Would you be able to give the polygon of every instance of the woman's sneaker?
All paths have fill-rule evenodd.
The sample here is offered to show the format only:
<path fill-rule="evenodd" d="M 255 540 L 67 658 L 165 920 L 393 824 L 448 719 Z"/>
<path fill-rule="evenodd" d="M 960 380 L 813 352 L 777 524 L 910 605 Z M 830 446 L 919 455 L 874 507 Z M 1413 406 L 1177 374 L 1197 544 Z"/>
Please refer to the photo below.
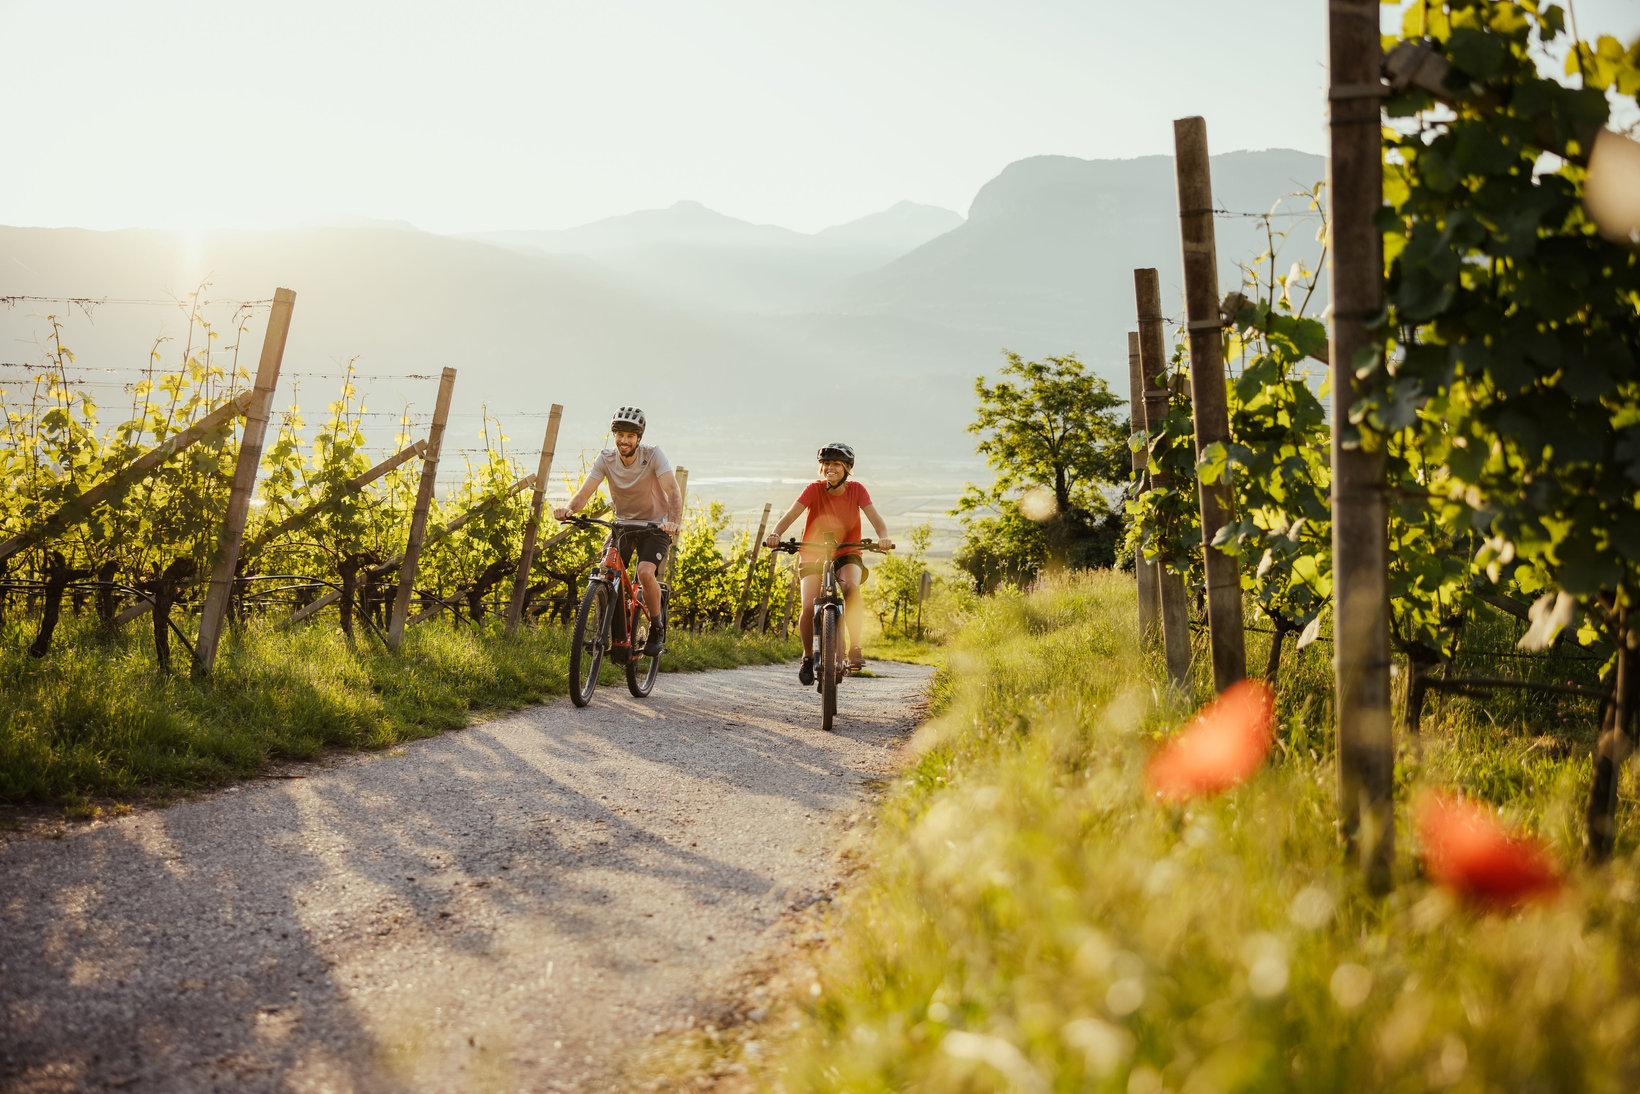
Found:
<path fill-rule="evenodd" d="M 800 683 L 805 686 L 813 686 L 815 679 L 813 656 L 808 656 L 803 658 L 799 669 L 798 676 Z"/>

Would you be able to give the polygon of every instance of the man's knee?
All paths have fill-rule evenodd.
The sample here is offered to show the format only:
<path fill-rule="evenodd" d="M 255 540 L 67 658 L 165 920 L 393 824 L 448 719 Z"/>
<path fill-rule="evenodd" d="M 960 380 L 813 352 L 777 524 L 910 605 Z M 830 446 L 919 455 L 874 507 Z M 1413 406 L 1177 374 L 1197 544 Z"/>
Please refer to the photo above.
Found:
<path fill-rule="evenodd" d="M 649 580 L 655 577 L 657 570 L 656 564 L 648 561 L 642 561 L 638 567 L 638 575 L 641 580 Z"/>

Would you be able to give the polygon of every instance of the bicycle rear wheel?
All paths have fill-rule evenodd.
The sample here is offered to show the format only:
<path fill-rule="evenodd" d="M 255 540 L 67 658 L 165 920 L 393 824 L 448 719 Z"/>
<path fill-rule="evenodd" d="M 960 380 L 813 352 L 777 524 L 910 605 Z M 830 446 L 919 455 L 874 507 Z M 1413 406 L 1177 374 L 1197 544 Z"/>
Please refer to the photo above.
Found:
<path fill-rule="evenodd" d="M 608 582 L 595 580 L 589 583 L 580 605 L 572 639 L 569 664 L 569 682 L 572 701 L 579 708 L 589 703 L 596 688 L 605 651 L 613 597 Z"/>
<path fill-rule="evenodd" d="M 820 642 L 820 653 L 816 667 L 822 699 L 822 730 L 831 731 L 836 710 L 838 675 L 837 667 L 839 634 L 838 629 L 840 610 L 834 605 L 828 605 L 822 613 Z"/>

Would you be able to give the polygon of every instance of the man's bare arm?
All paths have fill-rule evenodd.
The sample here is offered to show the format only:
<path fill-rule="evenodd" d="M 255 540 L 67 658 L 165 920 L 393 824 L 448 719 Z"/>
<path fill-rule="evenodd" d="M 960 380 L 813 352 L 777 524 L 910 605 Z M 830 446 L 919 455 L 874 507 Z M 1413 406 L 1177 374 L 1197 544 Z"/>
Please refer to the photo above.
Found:
<path fill-rule="evenodd" d="M 683 499 L 674 471 L 668 471 L 656 477 L 667 503 L 667 516 L 661 523 L 663 531 L 673 535 L 681 525 Z"/>

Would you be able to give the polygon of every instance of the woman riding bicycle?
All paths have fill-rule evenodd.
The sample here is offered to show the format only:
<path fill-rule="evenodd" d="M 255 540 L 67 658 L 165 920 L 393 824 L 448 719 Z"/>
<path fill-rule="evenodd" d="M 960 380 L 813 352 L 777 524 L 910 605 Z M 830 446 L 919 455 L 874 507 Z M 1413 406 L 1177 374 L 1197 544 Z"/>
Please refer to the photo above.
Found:
<path fill-rule="evenodd" d="M 554 511 L 555 518 L 561 522 L 582 510 L 601 484 L 607 482 L 616 520 L 659 522 L 661 532 L 622 533 L 618 542 L 624 564 L 630 565 L 634 553 L 639 560 L 637 574 L 649 616 L 653 621 L 643 653 L 652 657 L 661 653 L 664 636 L 664 623 L 657 571 L 666 558 L 671 534 L 676 532 L 681 521 L 682 499 L 671 462 L 657 445 L 640 443 L 646 428 L 646 417 L 640 408 L 624 406 L 615 410 L 610 427 L 615 447 L 599 452 L 586 478 L 567 505 Z"/>
<path fill-rule="evenodd" d="M 781 535 L 805 510 L 807 514 L 802 540 L 819 543 L 828 532 L 842 545 L 861 541 L 861 513 L 871 522 L 883 550 L 893 549 L 885 523 L 876 510 L 864 485 L 850 478 L 856 455 L 850 445 L 835 443 L 822 446 L 817 453 L 820 477 L 803 491 L 765 539 L 766 547 L 778 547 Z M 864 612 L 858 589 L 869 574 L 857 549 L 846 549 L 834 558 L 835 573 L 845 601 L 845 621 L 850 643 L 848 665 L 856 671 L 863 666 L 862 644 Z M 803 606 L 799 616 L 799 628 L 805 651 L 798 678 L 804 686 L 813 685 L 814 601 L 820 590 L 824 548 L 804 545 L 799 551 Z"/>

